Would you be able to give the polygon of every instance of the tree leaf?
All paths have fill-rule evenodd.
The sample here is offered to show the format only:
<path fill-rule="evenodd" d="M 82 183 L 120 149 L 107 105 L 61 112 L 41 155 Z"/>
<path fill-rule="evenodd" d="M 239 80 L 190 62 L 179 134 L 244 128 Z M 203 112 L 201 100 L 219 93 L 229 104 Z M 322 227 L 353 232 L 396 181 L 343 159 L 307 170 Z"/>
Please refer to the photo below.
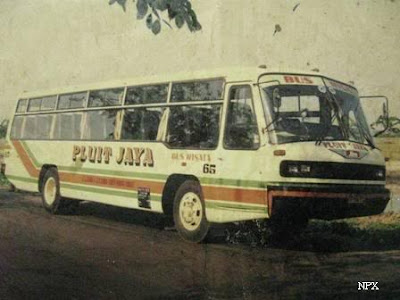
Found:
<path fill-rule="evenodd" d="M 126 10 L 126 0 L 110 0 L 109 3 L 109 5 L 113 5 L 115 3 L 119 4 L 125 12 Z"/>
<path fill-rule="evenodd" d="M 178 28 L 181 28 L 184 24 L 185 21 L 182 15 L 180 14 L 176 16 L 175 19 L 175 23 Z"/>
<path fill-rule="evenodd" d="M 147 13 L 148 9 L 148 5 L 146 1 L 147 0 L 137 0 L 136 6 L 137 8 L 137 18 L 140 19 L 144 18 L 144 17 Z"/>
<path fill-rule="evenodd" d="M 167 9 L 168 7 L 167 3 L 168 4 L 167 0 L 155 0 L 154 5 L 153 3 L 153 8 L 158 10 L 163 11 Z"/>
<path fill-rule="evenodd" d="M 153 28 L 152 27 L 152 15 L 151 13 L 147 16 L 146 20 L 146 24 L 149 29 Z"/>
<path fill-rule="evenodd" d="M 151 30 L 152 30 L 153 34 L 157 35 L 161 30 L 161 24 L 159 20 L 157 18 L 157 20 L 153 22 Z"/>
<path fill-rule="evenodd" d="M 171 6 L 168 6 L 168 16 L 171 21 L 177 14 L 175 10 L 173 10 Z"/>

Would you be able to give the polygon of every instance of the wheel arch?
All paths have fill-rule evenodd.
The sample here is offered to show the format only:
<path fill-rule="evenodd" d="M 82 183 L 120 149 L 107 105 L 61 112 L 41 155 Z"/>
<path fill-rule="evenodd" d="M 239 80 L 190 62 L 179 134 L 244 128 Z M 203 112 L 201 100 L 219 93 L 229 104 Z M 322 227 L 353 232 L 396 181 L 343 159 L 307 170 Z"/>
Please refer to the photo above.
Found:
<path fill-rule="evenodd" d="M 198 182 L 199 185 L 201 185 L 199 180 L 196 176 L 192 175 L 184 174 L 171 174 L 168 178 L 165 185 L 163 189 L 162 198 L 162 208 L 165 215 L 172 216 L 173 214 L 173 201 L 174 203 L 175 194 L 177 191 L 180 185 L 187 180 L 192 180 Z"/>
<path fill-rule="evenodd" d="M 58 173 L 58 169 L 56 165 L 48 164 L 44 164 L 41 169 L 40 174 L 39 172 L 38 185 L 38 192 L 41 192 L 43 181 L 42 183 L 45 173 L 46 175 L 47 170 L 49 170 L 51 168 L 55 168 L 57 171 Z"/>

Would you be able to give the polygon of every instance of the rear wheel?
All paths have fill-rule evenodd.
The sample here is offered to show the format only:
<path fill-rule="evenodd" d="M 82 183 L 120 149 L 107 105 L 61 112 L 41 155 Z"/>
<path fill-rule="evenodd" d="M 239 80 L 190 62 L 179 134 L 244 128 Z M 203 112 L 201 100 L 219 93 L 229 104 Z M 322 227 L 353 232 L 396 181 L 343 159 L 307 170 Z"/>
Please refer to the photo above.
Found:
<path fill-rule="evenodd" d="M 188 241 L 195 242 L 200 242 L 205 239 L 210 227 L 205 215 L 205 205 L 201 188 L 198 182 L 191 180 L 187 180 L 179 187 L 175 195 L 173 211 L 175 226 L 182 238 Z"/>
<path fill-rule="evenodd" d="M 79 201 L 65 199 L 61 197 L 60 192 L 59 176 L 56 168 L 49 168 L 46 172 L 42 180 L 41 191 L 42 200 L 42 204 L 46 211 L 55 214 L 66 213 L 70 213 L 74 211 L 77 207 Z"/>

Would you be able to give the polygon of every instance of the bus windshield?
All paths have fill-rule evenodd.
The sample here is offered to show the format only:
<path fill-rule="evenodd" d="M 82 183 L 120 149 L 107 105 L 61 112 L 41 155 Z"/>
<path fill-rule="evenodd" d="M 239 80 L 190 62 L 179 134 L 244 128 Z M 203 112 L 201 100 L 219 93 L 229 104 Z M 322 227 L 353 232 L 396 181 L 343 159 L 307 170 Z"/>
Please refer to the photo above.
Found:
<path fill-rule="evenodd" d="M 344 140 L 374 146 L 372 137 L 358 98 L 357 91 L 338 83 L 331 81 L 329 86 L 325 84 L 320 86 L 312 85 L 271 85 L 261 88 L 267 124 L 266 131 L 270 133 L 273 142 L 279 144 L 305 141 Z"/>

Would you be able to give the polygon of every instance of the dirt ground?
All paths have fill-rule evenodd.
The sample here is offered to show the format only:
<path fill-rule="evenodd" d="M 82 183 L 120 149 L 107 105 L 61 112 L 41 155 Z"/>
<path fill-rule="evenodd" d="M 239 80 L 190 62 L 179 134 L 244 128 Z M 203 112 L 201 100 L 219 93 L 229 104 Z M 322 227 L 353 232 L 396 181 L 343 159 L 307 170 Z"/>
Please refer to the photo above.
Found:
<path fill-rule="evenodd" d="M 285 299 L 338 298 L 362 299 L 369 297 L 384 299 L 400 299 L 400 227 L 354 229 L 350 223 L 315 223 L 303 237 L 261 247 L 244 242 L 233 244 L 226 242 L 221 234 L 208 244 L 192 244 L 182 241 L 174 230 L 165 227 L 164 219 L 158 215 L 91 203 L 81 203 L 77 214 L 68 216 L 53 216 L 42 210 L 39 196 L 23 193 L 12 193 L 0 188 L 0 299 L 128 299 L 141 298 L 182 299 Z M 379 291 L 358 291 L 358 281 L 378 281 Z M 357 239 L 357 243 L 351 243 L 352 239 Z M 216 233 L 224 233 L 221 228 Z"/>

